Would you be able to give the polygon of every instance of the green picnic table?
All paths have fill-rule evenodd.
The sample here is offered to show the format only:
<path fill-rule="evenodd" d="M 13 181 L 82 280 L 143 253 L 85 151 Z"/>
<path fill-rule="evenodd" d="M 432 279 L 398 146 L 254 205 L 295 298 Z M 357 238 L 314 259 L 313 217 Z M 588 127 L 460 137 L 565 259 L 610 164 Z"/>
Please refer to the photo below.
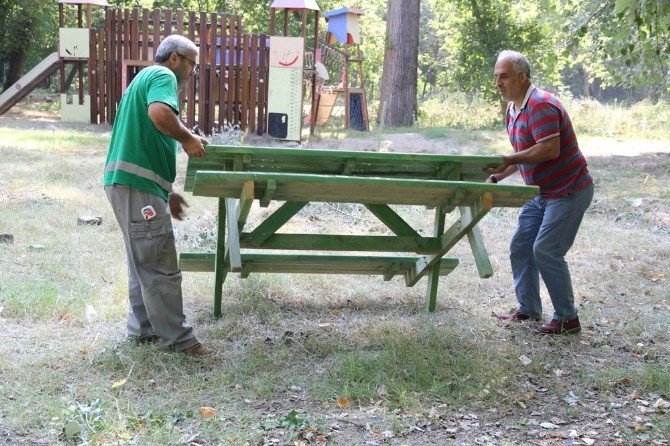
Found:
<path fill-rule="evenodd" d="M 329 150 L 209 145 L 205 158 L 189 159 L 184 189 L 198 196 L 216 197 L 218 201 L 217 245 L 215 253 L 180 253 L 180 268 L 184 271 L 215 272 L 214 315 L 220 317 L 224 281 L 228 272 L 239 272 L 244 279 L 251 273 L 314 273 L 382 275 L 385 281 L 402 274 L 407 286 L 412 286 L 427 275 L 426 308 L 431 312 L 435 310 L 439 276 L 449 274 L 459 263 L 458 259 L 444 257 L 463 236 L 468 239 L 480 277 L 490 277 L 493 272 L 481 235 L 476 225 L 493 207 L 519 207 L 538 194 L 538 187 L 486 183 L 483 169 L 501 165 L 501 156 L 442 155 Z M 392 231 L 394 235 L 364 235 L 277 233 L 279 229 L 310 202 L 345 203 L 360 203 Z M 433 236 L 422 236 L 393 209 L 392 205 L 419 205 L 435 208 Z M 273 200 L 284 203 L 247 233 L 243 230 L 254 199 L 266 208 Z M 457 210 L 460 216 L 449 228 L 445 228 L 446 215 Z M 371 255 L 349 255 L 352 251 Z M 277 255 L 276 251 L 292 251 Z"/>

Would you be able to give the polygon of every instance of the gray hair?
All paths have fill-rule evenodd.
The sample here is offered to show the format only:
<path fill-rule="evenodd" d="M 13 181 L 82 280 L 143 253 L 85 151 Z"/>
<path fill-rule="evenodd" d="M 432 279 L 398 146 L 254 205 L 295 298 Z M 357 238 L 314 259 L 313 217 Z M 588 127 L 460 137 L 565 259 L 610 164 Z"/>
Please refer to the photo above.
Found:
<path fill-rule="evenodd" d="M 499 53 L 497 60 L 499 62 L 505 59 L 511 60 L 512 66 L 516 73 L 525 73 L 528 78 L 531 79 L 531 71 L 530 64 L 527 58 L 522 54 L 518 52 L 509 50 L 504 50 Z"/>
<path fill-rule="evenodd" d="M 182 35 L 173 34 L 163 39 L 156 50 L 155 56 L 154 58 L 156 62 L 161 63 L 166 61 L 170 56 L 174 52 L 183 56 L 187 53 L 198 53 L 198 47 L 190 40 Z"/>

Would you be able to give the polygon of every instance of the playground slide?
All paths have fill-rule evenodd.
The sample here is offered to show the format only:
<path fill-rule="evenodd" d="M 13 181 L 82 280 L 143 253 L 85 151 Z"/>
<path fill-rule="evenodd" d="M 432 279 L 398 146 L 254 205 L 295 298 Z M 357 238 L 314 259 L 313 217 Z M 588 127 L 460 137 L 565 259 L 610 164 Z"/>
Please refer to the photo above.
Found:
<path fill-rule="evenodd" d="M 4 114 L 9 109 L 28 94 L 42 82 L 57 71 L 60 66 L 59 56 L 56 51 L 48 56 L 0 95 L 0 115 Z"/>

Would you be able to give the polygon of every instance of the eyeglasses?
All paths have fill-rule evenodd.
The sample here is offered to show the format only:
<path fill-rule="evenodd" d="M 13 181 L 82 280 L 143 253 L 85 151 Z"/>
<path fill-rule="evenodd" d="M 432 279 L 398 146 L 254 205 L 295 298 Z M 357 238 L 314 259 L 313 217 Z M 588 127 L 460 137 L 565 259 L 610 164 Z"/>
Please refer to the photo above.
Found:
<path fill-rule="evenodd" d="M 192 67 L 193 70 L 195 70 L 197 63 L 194 61 L 181 54 L 177 53 L 180 57 L 188 61 Z"/>

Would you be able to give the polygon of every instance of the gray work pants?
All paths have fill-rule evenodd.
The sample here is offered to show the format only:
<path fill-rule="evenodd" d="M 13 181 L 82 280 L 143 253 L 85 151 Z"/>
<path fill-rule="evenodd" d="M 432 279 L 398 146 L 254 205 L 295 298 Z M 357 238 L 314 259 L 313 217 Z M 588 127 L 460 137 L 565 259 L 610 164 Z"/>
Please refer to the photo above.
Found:
<path fill-rule="evenodd" d="M 105 186 L 105 191 L 123 235 L 127 254 L 128 272 L 129 311 L 127 318 L 127 335 L 131 337 L 145 338 L 156 334 L 162 347 L 183 350 L 198 344 L 192 328 L 185 320 L 181 285 L 182 275 L 179 269 L 171 220 L 167 204 L 162 197 L 140 191 L 121 185 Z M 156 216 L 145 222 L 140 209 L 150 204 L 156 212 Z"/>

